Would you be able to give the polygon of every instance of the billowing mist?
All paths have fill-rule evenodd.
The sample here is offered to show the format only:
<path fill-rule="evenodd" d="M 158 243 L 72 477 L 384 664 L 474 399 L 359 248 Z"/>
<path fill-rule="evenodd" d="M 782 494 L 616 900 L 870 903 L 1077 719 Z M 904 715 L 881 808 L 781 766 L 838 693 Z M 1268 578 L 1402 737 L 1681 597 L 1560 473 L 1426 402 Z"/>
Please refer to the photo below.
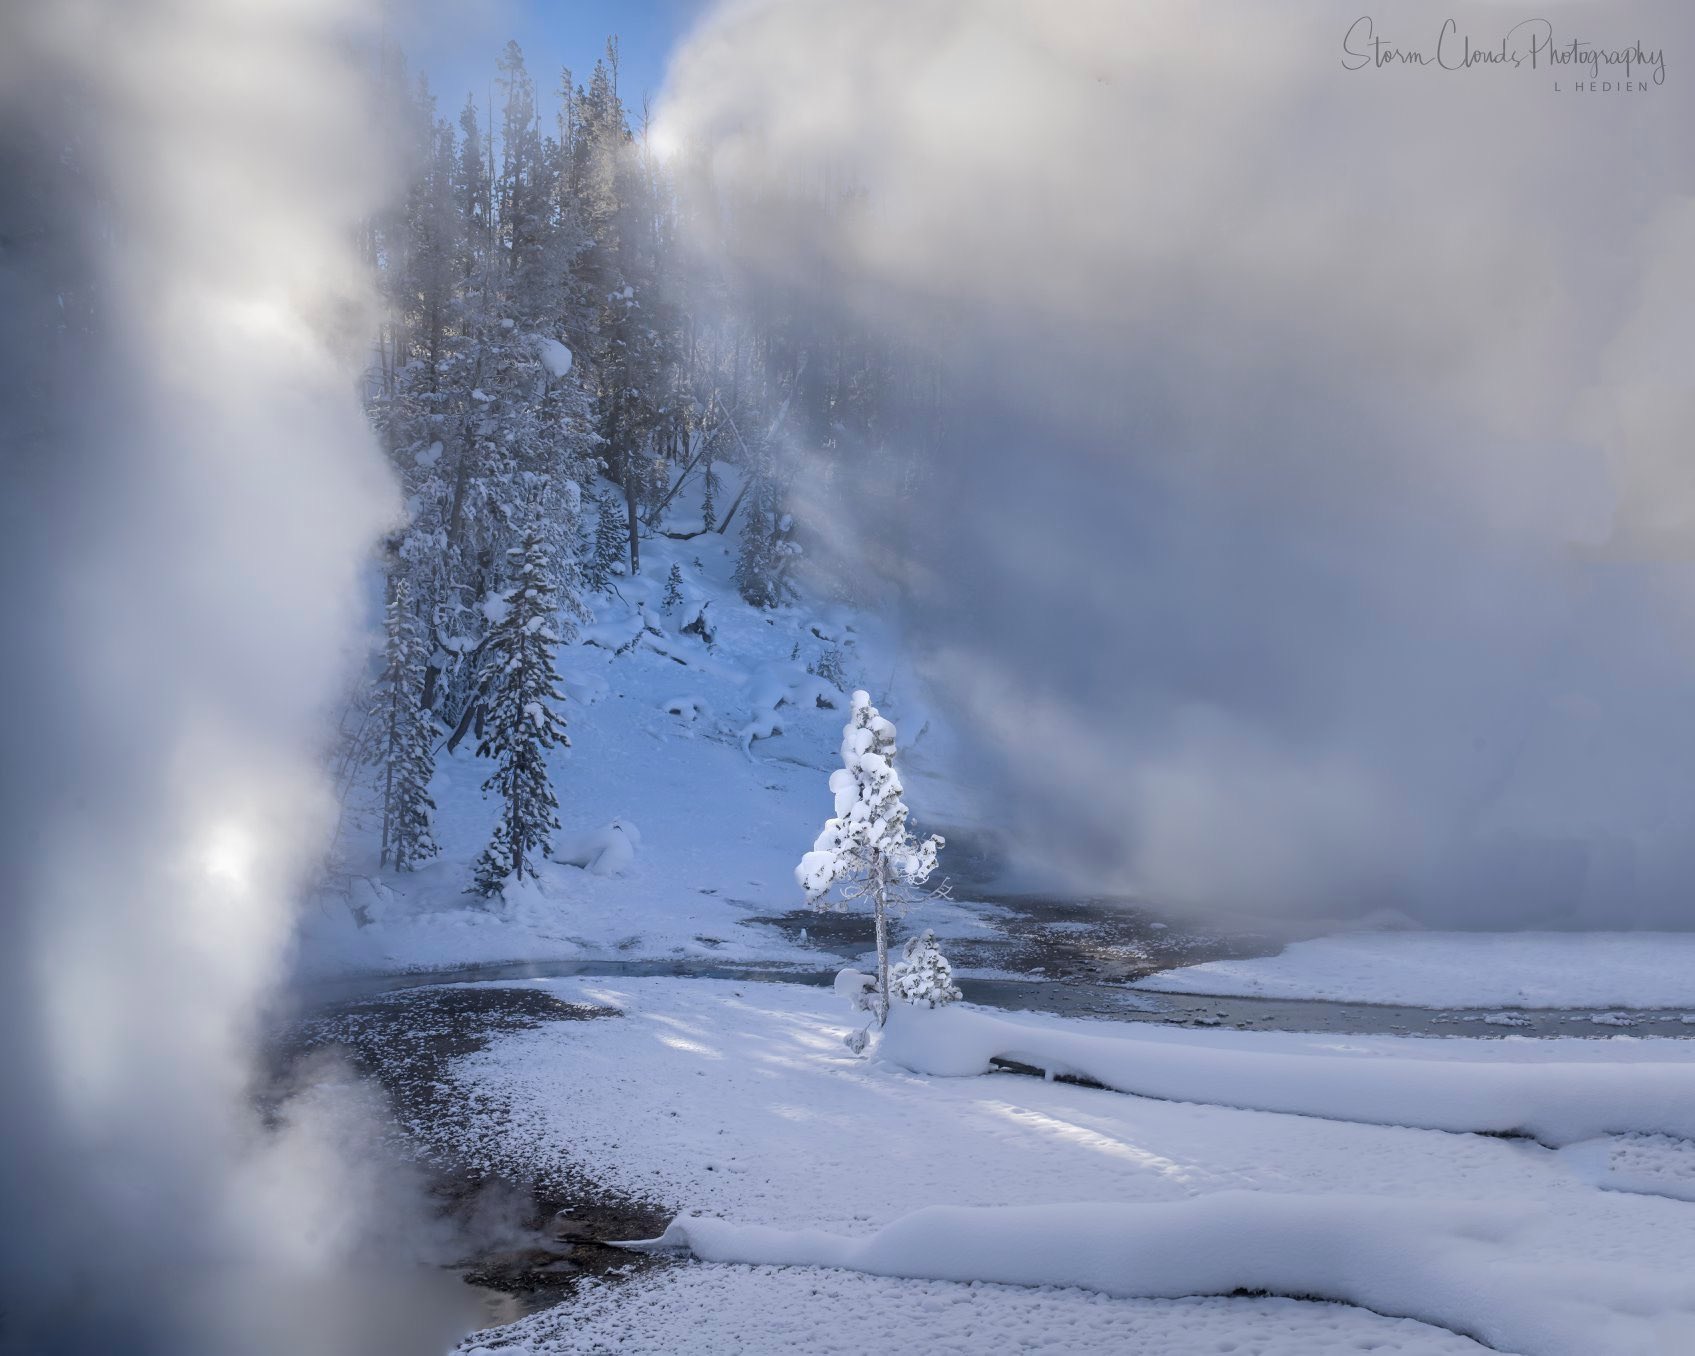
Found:
<path fill-rule="evenodd" d="M 797 181 L 853 186 L 830 211 L 769 214 L 731 236 L 731 268 L 802 290 L 822 324 L 858 323 L 923 346 L 944 368 L 943 435 L 926 491 L 895 507 L 881 486 L 840 479 L 819 491 L 870 543 L 859 565 L 904 580 L 911 637 L 982 767 L 991 818 L 1088 889 L 1138 892 L 1173 908 L 1352 913 L 1392 906 L 1446 924 L 1695 922 L 1695 703 L 1695 497 L 1687 448 L 1695 416 L 1695 216 L 1687 138 L 1695 26 L 1681 4 L 1394 7 L 1374 35 L 1434 55 L 1445 18 L 1477 49 L 1549 40 L 1663 51 L 1665 82 L 1636 67 L 1644 92 L 1573 91 L 1587 67 L 1356 67 L 1343 42 L 1361 11 L 1341 5 L 868 0 L 729 5 L 698 30 L 676 61 L 658 124 L 714 205 L 775 199 Z"/>
<path fill-rule="evenodd" d="M 363 607 L 355 575 L 396 502 L 360 406 L 357 376 L 372 317 L 355 227 L 384 189 L 375 147 L 347 130 L 370 125 L 358 52 L 369 17 L 349 0 L 65 0 L 10 8 L 0 40 L 0 411 L 5 441 L 5 878 L 0 990 L 6 1149 L 0 1192 L 6 1237 L 0 1346 L 33 1353 L 201 1353 L 416 1350 L 432 1320 L 417 1305 L 392 1307 L 381 1330 L 354 1335 L 366 1297 L 344 1281 L 380 1214 L 396 1214 L 409 1185 L 366 1155 L 376 1114 L 346 1075 L 325 1070 L 262 1126 L 250 1100 L 255 1025 L 284 965 L 299 889 L 318 860 L 335 809 L 321 770 L 324 717 L 341 693 Z"/>

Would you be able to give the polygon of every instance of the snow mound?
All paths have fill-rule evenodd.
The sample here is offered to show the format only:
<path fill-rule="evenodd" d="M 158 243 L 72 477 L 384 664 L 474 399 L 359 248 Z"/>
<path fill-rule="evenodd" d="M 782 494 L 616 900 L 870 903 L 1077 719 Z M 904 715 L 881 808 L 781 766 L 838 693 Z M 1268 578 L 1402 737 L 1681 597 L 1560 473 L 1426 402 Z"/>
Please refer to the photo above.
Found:
<path fill-rule="evenodd" d="M 748 680 L 748 704 L 750 713 L 755 719 L 782 706 L 837 708 L 841 703 L 841 695 L 831 683 L 791 663 L 765 665 L 753 673 Z"/>
<path fill-rule="evenodd" d="M 709 704 L 701 697 L 694 695 L 672 697 L 663 703 L 662 708 L 666 713 L 683 718 L 691 723 L 703 719 L 710 719 L 712 713 Z"/>
<path fill-rule="evenodd" d="M 876 988 L 876 978 L 849 967 L 838 971 L 832 986 L 834 994 L 845 1001 L 851 1011 L 870 1011 L 870 996 Z"/>
<path fill-rule="evenodd" d="M 741 1356 L 745 1353 L 807 1352 L 819 1356 L 862 1356 L 867 1352 L 918 1352 L 949 1356 L 981 1356 L 988 1352 L 1040 1352 L 1044 1356 L 1097 1356 L 1118 1352 L 1146 1356 L 1194 1356 L 1198 1353 L 1235 1352 L 1242 1356 L 1480 1356 L 1486 1349 L 1457 1334 L 1339 1304 L 1263 1298 L 1118 1299 L 1090 1291 L 924 1281 L 847 1272 L 701 1265 L 650 1270 L 614 1285 L 587 1282 L 575 1302 L 471 1339 L 461 1356 L 574 1356 L 615 1351 L 633 1356 Z"/>
<path fill-rule="evenodd" d="M 1695 933 L 1510 933 L 1380 932 L 1327 937 L 1292 944 L 1277 956 L 1213 962 L 1160 973 L 1139 982 L 1138 987 L 1166 992 L 1381 1003 L 1433 1007 L 1684 1007 L 1695 1003 Z"/>
<path fill-rule="evenodd" d="M 1500 1350 L 1551 1356 L 1645 1356 L 1695 1349 L 1695 1279 L 1667 1273 L 1647 1277 L 1633 1267 L 1599 1260 L 1562 1267 L 1527 1266 L 1512 1249 L 1534 1234 L 1541 1212 L 1526 1208 L 1357 1196 L 1300 1196 L 1248 1191 L 1227 1191 L 1175 1202 L 984 1207 L 934 1206 L 909 1214 L 867 1237 L 848 1237 L 816 1230 L 792 1231 L 686 1216 L 675 1219 L 659 1239 L 624 1245 L 642 1251 L 682 1251 L 708 1262 L 843 1268 L 883 1276 L 1035 1286 L 1079 1286 L 1118 1297 L 1169 1298 L 1250 1291 L 1336 1300 L 1474 1335 Z"/>
<path fill-rule="evenodd" d="M 892 1010 L 879 1047 L 880 1056 L 914 1072 L 943 1076 L 988 1074 L 995 1059 L 1031 1065 L 1053 1074 L 1081 1075 L 1121 1092 L 1172 1100 L 1375 1124 L 1464 1132 L 1525 1134 L 1553 1147 L 1612 1133 L 1654 1132 L 1695 1139 L 1695 1065 L 1688 1062 L 1578 1062 L 1538 1063 L 1430 1058 L 1363 1058 L 1352 1054 L 1280 1053 L 1270 1040 L 1257 1050 L 1246 1036 L 1232 1048 L 1183 1048 L 1155 1039 L 1011 1021 L 954 1006 L 933 1009 L 902 1006 Z"/>
<path fill-rule="evenodd" d="M 578 866 L 597 876 L 623 875 L 633 864 L 642 839 L 635 825 L 626 820 L 615 820 L 604 827 L 579 833 L 559 835 L 551 859 L 564 864 Z"/>

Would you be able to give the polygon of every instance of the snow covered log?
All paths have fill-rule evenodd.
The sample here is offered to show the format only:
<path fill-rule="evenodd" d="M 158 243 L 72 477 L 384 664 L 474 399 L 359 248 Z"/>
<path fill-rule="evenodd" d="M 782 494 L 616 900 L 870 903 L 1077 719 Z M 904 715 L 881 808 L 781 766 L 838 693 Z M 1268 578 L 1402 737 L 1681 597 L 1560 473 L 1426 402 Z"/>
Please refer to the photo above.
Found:
<path fill-rule="evenodd" d="M 920 1074 L 965 1077 L 987 1073 L 996 1059 L 1031 1065 L 1054 1074 L 1081 1075 L 1118 1091 L 1162 1099 L 1443 1131 L 1522 1134 L 1554 1147 L 1613 1133 L 1657 1132 L 1695 1140 L 1695 1062 L 1536 1063 L 1357 1057 L 1171 1045 L 1130 1035 L 1112 1035 L 1008 1020 L 955 1006 L 929 1009 L 902 1006 L 892 1011 L 879 1047 L 879 1056 Z"/>
<path fill-rule="evenodd" d="M 1501 1350 L 1545 1356 L 1652 1356 L 1695 1349 L 1695 1278 L 1642 1275 L 1639 1268 L 1597 1260 L 1575 1267 L 1526 1265 L 1521 1249 L 1535 1232 L 1539 1214 L 1533 1208 L 1341 1195 L 1304 1196 L 1228 1191 L 1180 1201 L 1137 1204 L 1096 1203 L 1007 1207 L 933 1206 L 904 1216 L 869 1237 L 847 1237 L 817 1230 L 791 1231 L 690 1216 L 676 1218 L 659 1239 L 621 1245 L 639 1251 L 682 1251 L 708 1262 L 843 1268 L 887 1277 L 1085 1288 L 1125 1298 L 1174 1298 L 1251 1291 L 1335 1300 L 1464 1332 Z"/>

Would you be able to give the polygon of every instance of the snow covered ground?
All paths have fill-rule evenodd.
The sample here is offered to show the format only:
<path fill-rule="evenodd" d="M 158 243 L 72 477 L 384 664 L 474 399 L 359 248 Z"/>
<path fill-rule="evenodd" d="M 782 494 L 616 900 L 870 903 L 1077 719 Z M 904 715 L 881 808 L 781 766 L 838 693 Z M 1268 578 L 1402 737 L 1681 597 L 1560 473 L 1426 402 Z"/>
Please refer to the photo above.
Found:
<path fill-rule="evenodd" d="M 597 1286 L 581 1304 L 538 1316 L 496 1337 L 487 1334 L 465 1349 L 467 1353 L 506 1356 L 617 1352 L 635 1356 L 671 1356 L 675 1353 L 805 1352 L 841 1356 L 904 1350 L 972 1356 L 1016 1352 L 1061 1356 L 1190 1356 L 1212 1352 L 1248 1356 L 1397 1356 L 1463 1356 L 1488 1350 L 1460 1335 L 1346 1306 L 1275 1298 L 1125 1300 L 1081 1290 L 919 1281 L 817 1269 L 698 1265 L 651 1272 L 621 1286 Z"/>
<path fill-rule="evenodd" d="M 1140 981 L 1139 987 L 1175 993 L 1310 999 L 1432 1007 L 1695 1007 L 1695 934 L 1652 932 L 1620 933 L 1563 933 L 1377 932 L 1325 937 L 1291 944 L 1281 954 L 1254 959 L 1217 961 L 1164 972 Z"/>
<path fill-rule="evenodd" d="M 603 1182 L 692 1217 L 674 1238 L 718 1261 L 832 1262 L 833 1269 L 681 1264 L 588 1299 L 582 1312 L 538 1316 L 470 1343 L 497 1352 L 866 1349 L 865 1334 L 913 1330 L 920 1346 L 962 1350 L 1003 1320 L 1011 1336 L 993 1349 L 1314 1352 L 1348 1349 L 1435 1352 L 1475 1349 L 1436 1326 L 1451 1327 L 1528 1356 L 1646 1356 L 1695 1349 L 1695 1213 L 1681 1196 L 1688 1179 L 1677 1139 L 1622 1134 L 1555 1151 L 1527 1141 L 1149 1098 L 1015 1076 L 929 1077 L 884 1060 L 855 1060 L 841 1045 L 848 1015 L 828 991 L 783 985 L 653 979 L 621 982 L 541 980 L 564 999 L 620 1007 L 619 1021 L 555 1024 L 501 1038 L 452 1067 L 476 1109 L 457 1130 L 474 1161 L 510 1172 L 565 1176 L 567 1163 L 588 1163 Z M 1357 1038 L 1116 1028 L 1107 1023 L 1018 1018 L 1032 1042 L 1089 1035 L 1204 1057 L 1249 1051 L 1367 1069 L 1549 1069 L 1637 1068 L 1695 1074 L 1695 1049 L 1683 1041 Z M 1239 1298 L 1172 1304 L 1190 1284 L 1199 1293 L 1262 1288 L 1357 1301 L 1395 1316 Z M 1042 1282 L 1044 1290 L 968 1287 L 968 1280 Z M 989 1208 L 979 1215 L 919 1213 L 939 1205 Z"/>
<path fill-rule="evenodd" d="M 693 1256 L 616 1286 L 594 1281 L 569 1305 L 472 1338 L 464 1349 L 521 1356 L 590 1352 L 960 1351 L 1305 1353 L 1518 1351 L 1527 1356 L 1662 1356 L 1695 1348 L 1695 1042 L 1651 1039 L 1421 1039 L 1163 1028 L 964 1009 L 898 1012 L 876 1060 L 855 1059 L 842 1045 L 851 1014 L 829 990 L 767 982 L 575 978 L 533 981 L 566 1000 L 619 1008 L 621 1018 L 510 1031 L 449 1067 L 468 1113 L 446 1132 L 470 1167 L 564 1184 L 577 1172 L 678 1216 L 663 1243 Z M 572 748 L 553 754 L 563 827 L 541 877 L 491 905 L 465 892 L 494 817 L 473 739 L 440 760 L 433 788 L 442 856 L 407 877 L 377 870 L 370 822 L 348 821 L 341 888 L 327 893 L 303 930 L 300 968 L 308 978 L 542 959 L 839 964 L 828 951 L 745 921 L 802 906 L 792 870 L 833 803 L 827 787 L 853 686 L 865 686 L 901 729 L 901 767 L 919 831 L 975 825 L 969 797 L 946 779 L 950 740 L 880 621 L 834 605 L 752 611 L 733 597 L 734 534 L 644 543 L 645 574 L 594 600 L 595 617 L 560 654 Z M 1695 937 L 1648 935 L 1395 933 L 1330 936 L 1261 960 L 1215 962 L 1153 977 L 1150 990 L 1452 1007 L 1695 1007 Z M 1004 910 L 943 898 L 915 909 L 910 925 L 981 942 Z M 1091 1077 L 1116 1091 L 986 1072 L 996 1058 Z M 662 603 L 672 564 L 685 579 L 681 607 Z M 713 645 L 682 628 L 706 609 Z"/>

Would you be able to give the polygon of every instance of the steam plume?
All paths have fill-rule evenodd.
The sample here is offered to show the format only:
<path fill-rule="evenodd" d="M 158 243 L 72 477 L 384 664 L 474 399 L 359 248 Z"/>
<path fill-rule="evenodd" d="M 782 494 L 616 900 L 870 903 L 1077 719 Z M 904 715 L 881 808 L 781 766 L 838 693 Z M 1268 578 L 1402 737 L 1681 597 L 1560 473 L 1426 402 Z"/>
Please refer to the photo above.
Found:
<path fill-rule="evenodd" d="M 345 1349 L 344 1293 L 297 1302 L 356 1253 L 371 1224 L 354 1205 L 382 1188 L 348 1151 L 362 1136 L 354 1101 L 309 1095 L 285 1110 L 281 1129 L 262 1131 L 248 1105 L 255 1023 L 285 960 L 296 896 L 322 844 L 331 805 L 318 765 L 324 716 L 347 674 L 359 609 L 356 571 L 396 503 L 360 410 L 355 376 L 372 314 L 355 228 L 384 190 L 359 58 L 370 16 L 349 0 L 64 0 L 9 8 L 0 37 L 0 294 L 0 410 L 5 442 L 5 583 L 4 936 L 0 938 L 0 1028 L 5 1087 L 3 1344 L 27 1352 L 223 1353 Z M 404 1350 L 417 1333 L 389 1331 L 360 1348 Z"/>
<path fill-rule="evenodd" d="M 1556 6 L 1546 20 L 1513 6 L 1398 7 L 1375 23 L 1380 36 L 1434 53 L 1443 18 L 1484 46 L 1526 21 L 1565 41 L 1664 49 L 1670 78 L 1637 94 L 1573 93 L 1586 69 L 1344 69 L 1342 38 L 1360 12 L 1337 5 L 878 0 L 847 6 L 801 2 L 724 6 L 677 58 L 659 122 L 667 141 L 703 147 L 713 202 L 755 201 L 822 174 L 864 189 L 834 213 L 730 237 L 731 266 L 806 290 L 820 320 L 852 320 L 924 345 L 943 362 L 949 394 L 934 497 L 901 519 L 846 492 L 871 564 L 894 560 L 933 674 L 976 744 L 985 782 L 1028 846 L 1084 884 L 1198 909 L 1353 911 L 1391 904 L 1439 922 L 1693 922 L 1695 726 L 1691 724 L 1689 380 L 1691 257 L 1688 87 L 1674 67 L 1695 57 L 1688 11 L 1672 3 Z"/>

